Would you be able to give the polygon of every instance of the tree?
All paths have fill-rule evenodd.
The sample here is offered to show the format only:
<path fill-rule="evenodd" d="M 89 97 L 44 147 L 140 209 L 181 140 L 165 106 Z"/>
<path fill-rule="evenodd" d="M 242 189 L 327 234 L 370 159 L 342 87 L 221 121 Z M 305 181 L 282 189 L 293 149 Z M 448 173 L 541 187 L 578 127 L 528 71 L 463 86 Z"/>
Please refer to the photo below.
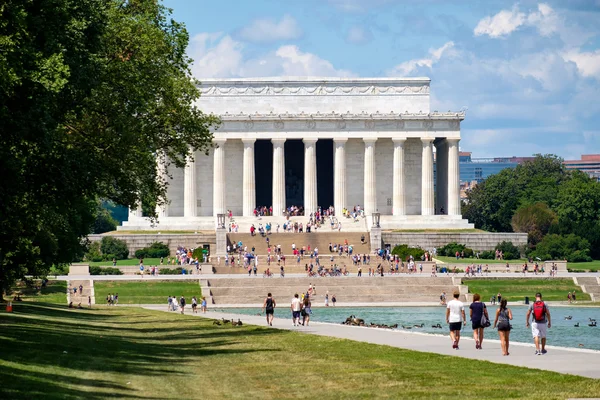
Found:
<path fill-rule="evenodd" d="M 600 183 L 590 178 L 585 174 L 579 171 L 573 171 L 571 175 L 571 179 L 560 186 L 556 202 L 556 211 L 558 218 L 558 227 L 557 232 L 561 234 L 566 234 L 573 233 L 589 241 L 591 250 L 590 254 L 594 258 L 600 258 Z"/>
<path fill-rule="evenodd" d="M 534 258 L 538 258 L 542 260 L 550 260 L 565 259 L 570 262 L 592 261 L 589 255 L 590 244 L 587 240 L 573 234 L 565 235 L 549 234 L 539 243 L 535 251 L 531 252 L 530 256 Z"/>
<path fill-rule="evenodd" d="M 542 201 L 548 204 L 552 208 L 558 195 L 558 188 L 562 182 L 569 179 L 569 175 L 562 163 L 562 159 L 554 155 L 538 155 L 532 161 L 528 161 L 512 169 L 505 169 L 496 174 L 489 177 L 467 194 L 467 200 L 463 209 L 463 215 L 478 228 L 490 231 L 509 232 L 513 230 L 511 223 L 512 218 L 517 209 L 521 206 Z"/>
<path fill-rule="evenodd" d="M 557 223 L 557 215 L 550 209 L 546 203 L 542 202 L 536 202 L 538 203 L 520 206 L 512 217 L 511 225 L 514 231 L 528 233 L 528 242 L 531 247 L 535 247 L 536 244 L 542 240 L 543 236 L 548 233 L 552 225 Z"/>
<path fill-rule="evenodd" d="M 96 216 L 96 219 L 90 233 L 99 234 L 116 230 L 117 225 L 117 221 L 113 218 L 110 212 L 99 203 Z"/>
<path fill-rule="evenodd" d="M 169 18 L 170 11 L 154 0 L 5 0 L 0 7 L 0 166 L 5 184 L 0 193 L 0 295 L 15 280 L 27 274 L 43 275 L 51 264 L 68 263 L 84 254 L 85 238 L 97 215 L 96 201 L 100 198 L 129 206 L 140 204 L 146 215 L 155 215 L 156 206 L 166 202 L 166 180 L 157 176 L 157 158 L 181 168 L 192 151 L 207 151 L 211 141 L 211 129 L 219 123 L 217 118 L 205 115 L 193 105 L 200 95 L 189 69 L 191 60 L 184 54 L 189 38 L 184 26 Z"/>

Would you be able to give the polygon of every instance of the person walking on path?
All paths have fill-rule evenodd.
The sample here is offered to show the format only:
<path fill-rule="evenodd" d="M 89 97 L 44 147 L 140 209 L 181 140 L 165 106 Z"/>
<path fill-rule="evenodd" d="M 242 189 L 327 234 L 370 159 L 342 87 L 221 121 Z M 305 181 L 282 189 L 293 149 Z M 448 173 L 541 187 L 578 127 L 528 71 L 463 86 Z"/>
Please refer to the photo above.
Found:
<path fill-rule="evenodd" d="M 291 304 L 292 317 L 293 321 L 293 325 L 296 326 L 300 324 L 300 320 L 301 302 L 299 298 L 299 295 L 296 293 L 293 298 Z"/>
<path fill-rule="evenodd" d="M 526 317 L 526 327 L 528 328 L 530 324 L 530 317 L 532 317 L 531 322 L 531 327 L 536 349 L 535 355 L 542 355 L 547 353 L 545 348 L 546 344 L 547 328 L 551 328 L 551 316 L 548 307 L 542 299 L 542 294 L 538 292 L 535 296 L 536 298 L 535 302 L 529 305 Z"/>
<path fill-rule="evenodd" d="M 470 306 L 470 317 L 472 322 L 473 336 L 476 345 L 476 349 L 482 349 L 482 344 L 484 336 L 484 330 L 485 326 L 482 325 L 482 316 L 485 316 L 489 322 L 489 317 L 487 309 L 485 305 L 481 300 L 480 294 L 475 293 L 473 297 L 473 302 Z"/>
<path fill-rule="evenodd" d="M 306 295 L 304 298 L 302 311 L 301 313 L 303 318 L 302 325 L 304 326 L 308 326 L 309 324 L 310 318 L 310 314 L 312 314 L 310 296 Z"/>
<path fill-rule="evenodd" d="M 328 291 L 325 296 L 324 303 L 326 308 L 327 307 L 329 306 L 329 296 Z"/>
<path fill-rule="evenodd" d="M 274 299 L 272 298 L 272 294 L 269 292 L 267 295 L 267 297 L 264 302 L 263 307 L 264 312 L 265 311 L 266 315 L 266 319 L 269 326 L 272 326 L 272 322 L 274 317 L 274 308 L 276 307 L 276 303 Z M 262 309 L 261 312 L 262 314 Z"/>
<path fill-rule="evenodd" d="M 334 293 L 332 296 L 332 304 L 335 308 L 336 300 L 337 302 L 336 296 Z"/>
<path fill-rule="evenodd" d="M 205 297 L 202 297 L 201 306 L 201 311 L 204 313 L 206 313 L 207 309 L 207 302 Z"/>
<path fill-rule="evenodd" d="M 463 324 L 466 325 L 466 320 L 464 308 L 464 304 L 458 300 L 460 293 L 455 291 L 453 295 L 454 299 L 448 302 L 447 306 L 446 315 L 446 321 L 449 325 L 450 335 L 452 342 L 452 347 L 457 350 L 459 349 L 460 333 Z"/>
<path fill-rule="evenodd" d="M 501 348 L 503 356 L 509 356 L 509 340 L 511 327 L 512 328 L 509 321 L 513 319 L 512 312 L 507 306 L 507 300 L 503 299 L 500 303 L 500 307 L 496 311 L 494 326 L 493 324 L 494 330 L 497 326 L 501 344 Z"/>
<path fill-rule="evenodd" d="M 182 295 L 180 299 L 181 314 L 184 314 L 185 304 L 186 306 L 186 301 L 183 295 Z"/>
<path fill-rule="evenodd" d="M 193 296 L 192 299 L 192 307 L 193 313 L 197 313 L 197 300 L 195 296 Z"/>

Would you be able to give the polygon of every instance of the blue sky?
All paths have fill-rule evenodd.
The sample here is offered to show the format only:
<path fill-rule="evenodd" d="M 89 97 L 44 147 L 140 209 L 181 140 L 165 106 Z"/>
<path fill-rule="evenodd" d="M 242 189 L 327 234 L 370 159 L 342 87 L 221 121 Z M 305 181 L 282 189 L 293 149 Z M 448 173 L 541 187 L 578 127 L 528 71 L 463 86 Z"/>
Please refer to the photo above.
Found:
<path fill-rule="evenodd" d="M 467 117 L 462 126 L 461 150 L 473 152 L 473 157 L 526 156 L 536 153 L 552 153 L 568 159 L 578 159 L 581 154 L 600 153 L 600 0 L 539 1 L 391 0 L 164 0 L 164 4 L 173 9 L 173 18 L 186 24 L 190 37 L 189 55 L 194 59 L 193 73 L 198 79 L 214 77 L 293 76 L 358 76 L 362 77 L 405 76 L 427 76 L 431 78 L 432 110 L 447 111 L 468 107 Z"/>

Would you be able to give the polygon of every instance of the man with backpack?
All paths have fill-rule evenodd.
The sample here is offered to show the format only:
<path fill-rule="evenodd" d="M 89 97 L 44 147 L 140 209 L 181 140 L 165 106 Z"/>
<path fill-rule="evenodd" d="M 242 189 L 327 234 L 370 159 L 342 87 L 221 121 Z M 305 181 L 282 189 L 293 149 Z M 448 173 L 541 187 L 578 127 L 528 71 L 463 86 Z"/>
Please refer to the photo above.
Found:
<path fill-rule="evenodd" d="M 549 310 L 546 304 L 542 300 L 542 295 L 538 292 L 535 296 L 536 298 L 534 303 L 529 306 L 526 317 L 526 327 L 529 327 L 530 321 L 530 316 L 532 316 L 532 323 L 531 321 L 532 333 L 536 348 L 535 355 L 540 355 L 548 353 L 545 348 L 546 342 L 547 328 L 551 328 L 551 318 Z M 541 350 L 540 347 L 540 341 L 541 343 Z"/>

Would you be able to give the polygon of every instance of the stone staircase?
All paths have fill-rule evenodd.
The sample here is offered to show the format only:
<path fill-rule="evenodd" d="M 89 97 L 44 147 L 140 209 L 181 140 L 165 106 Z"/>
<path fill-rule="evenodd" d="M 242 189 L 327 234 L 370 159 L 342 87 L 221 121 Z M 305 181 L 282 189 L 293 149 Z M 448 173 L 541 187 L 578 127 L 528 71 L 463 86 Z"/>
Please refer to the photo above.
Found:
<path fill-rule="evenodd" d="M 203 294 L 211 297 L 214 305 L 227 304 L 254 305 L 262 304 L 268 292 L 272 293 L 274 297 L 287 305 L 288 301 L 297 293 L 306 292 L 311 282 L 316 290 L 316 294 L 313 298 L 313 304 L 323 304 L 325 294 L 329 292 L 330 298 L 334 293 L 339 303 L 409 302 L 437 302 L 441 293 L 445 291 L 449 300 L 454 290 L 458 290 L 458 285 L 454 285 L 451 277 L 411 277 L 395 276 L 375 277 L 348 277 L 316 278 L 302 278 L 298 277 L 288 278 L 249 278 L 208 279 L 209 292 Z"/>
<path fill-rule="evenodd" d="M 92 305 L 95 304 L 95 296 L 94 289 L 93 280 L 72 280 L 68 282 L 67 304 L 73 301 L 73 305 L 76 306 L 80 303 L 82 307 L 87 307 L 88 303 L 88 296 L 91 296 L 91 301 Z M 75 287 L 77 289 L 77 293 L 75 295 L 74 291 Z M 82 286 L 83 290 L 81 293 L 79 287 Z"/>
<path fill-rule="evenodd" d="M 318 247 L 320 256 L 329 258 L 329 243 L 344 244 L 347 239 L 349 245 L 352 245 L 354 254 L 370 253 L 370 238 L 368 232 L 343 232 L 331 231 L 329 232 L 293 233 L 273 233 L 268 235 L 271 248 L 281 245 L 282 252 L 286 255 L 287 259 L 291 261 L 292 255 L 292 244 L 295 244 L 297 248 L 310 245 L 311 251 Z M 258 234 L 253 236 L 248 233 L 229 233 L 227 236 L 228 244 L 231 245 L 240 241 L 250 250 L 254 245 L 256 254 L 263 256 L 267 255 L 267 245 L 266 238 Z M 361 236 L 365 235 L 365 244 L 361 244 Z"/>
<path fill-rule="evenodd" d="M 596 277 L 575 277 L 574 280 L 575 284 L 579 285 L 584 293 L 588 293 L 590 296 L 592 301 L 596 301 L 600 299 L 600 278 Z"/>

